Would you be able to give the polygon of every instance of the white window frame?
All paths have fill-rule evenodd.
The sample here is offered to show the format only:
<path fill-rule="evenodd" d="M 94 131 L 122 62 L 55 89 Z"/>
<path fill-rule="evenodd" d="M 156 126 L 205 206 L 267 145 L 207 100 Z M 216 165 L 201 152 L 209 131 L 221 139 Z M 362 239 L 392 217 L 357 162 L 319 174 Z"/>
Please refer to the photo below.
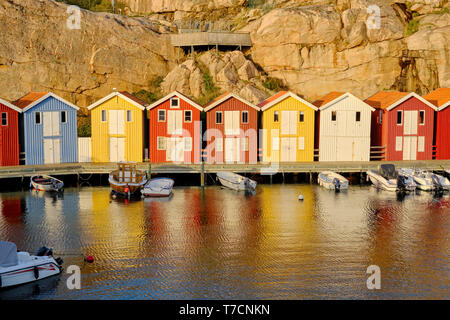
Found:
<path fill-rule="evenodd" d="M 133 115 L 132 117 L 133 113 L 132 110 L 127 110 L 126 115 L 126 122 L 133 122 Z M 129 114 L 130 116 L 130 121 L 129 118 Z"/>
<path fill-rule="evenodd" d="M 360 123 L 361 123 L 361 118 L 362 114 L 361 111 L 356 111 L 355 116 L 355 122 Z M 359 121 L 357 118 L 358 112 L 359 114 Z"/>
<path fill-rule="evenodd" d="M 280 139 L 277 135 L 276 137 L 272 137 L 271 146 L 272 151 L 279 151 L 280 149 Z M 276 145 L 276 149 L 275 147 Z"/>
<path fill-rule="evenodd" d="M 42 112 L 35 112 L 35 124 L 38 125 L 42 125 L 42 119 L 43 121 L 42 116 Z M 39 121 L 40 119 L 39 124 L 36 120 L 36 115 L 39 114 Z"/>
<path fill-rule="evenodd" d="M 403 136 L 397 136 L 396 139 L 395 151 L 402 151 L 403 149 Z"/>
<path fill-rule="evenodd" d="M 2 112 L 1 115 L 1 126 L 8 126 L 8 113 L 6 112 Z M 5 115 L 6 124 L 3 124 L 3 115 Z"/>
<path fill-rule="evenodd" d="M 221 111 L 216 111 L 215 114 L 215 123 L 218 124 L 223 124 L 223 119 L 224 121 L 223 116 L 223 112 Z M 221 114 L 221 122 L 217 122 L 217 115 L 220 114 Z"/>
<path fill-rule="evenodd" d="M 67 111 L 61 111 L 61 123 L 67 123 Z M 63 121 L 63 113 L 65 116 L 65 121 Z"/>
<path fill-rule="evenodd" d="M 403 124 L 403 110 L 399 110 L 398 112 L 397 110 L 396 117 L 396 123 L 398 126 L 402 126 Z M 402 122 L 398 123 L 398 116 L 399 112 L 401 115 L 401 121 Z"/>
<path fill-rule="evenodd" d="M 188 152 L 192 151 L 193 147 L 193 141 L 192 137 L 183 137 L 184 141 L 183 140 L 184 144 L 184 151 L 190 151 Z M 189 148 L 187 146 L 187 142 L 190 141 Z"/>
<path fill-rule="evenodd" d="M 337 111 L 331 111 L 331 121 L 335 123 L 336 121 L 337 123 Z M 335 119 L 333 121 L 333 114 L 334 116 Z"/>
<path fill-rule="evenodd" d="M 418 143 L 417 152 L 425 152 L 425 136 L 418 136 Z"/>
<path fill-rule="evenodd" d="M 249 122 L 249 112 L 247 111 L 242 111 L 241 118 L 241 123 L 244 124 L 248 124 Z M 247 114 L 247 120 L 245 123 L 244 120 L 244 114 Z"/>
<path fill-rule="evenodd" d="M 304 111 L 300 111 L 299 114 L 299 121 L 300 123 L 304 123 L 305 117 Z M 303 117 L 303 120 L 300 119 Z"/>
<path fill-rule="evenodd" d="M 166 122 L 166 111 L 165 109 L 162 109 L 158 110 L 158 122 Z M 164 115 L 164 120 L 160 120 L 160 113 L 161 111 Z"/>
<path fill-rule="evenodd" d="M 305 150 L 305 137 L 301 136 L 302 137 L 298 137 L 298 150 Z"/>
<path fill-rule="evenodd" d="M 180 99 L 176 97 L 172 97 L 170 100 L 170 108 L 172 108 L 176 109 L 180 108 Z M 177 105 L 175 106 L 173 105 L 173 101 L 177 101 Z"/>
<path fill-rule="evenodd" d="M 163 136 L 158 136 L 157 139 L 157 150 L 160 151 L 167 150 L 167 137 Z M 160 147 L 160 141 L 162 141 L 161 144 L 163 144 L 163 148 Z"/>
<path fill-rule="evenodd" d="M 192 121 L 192 110 L 185 110 L 184 113 L 184 122 L 187 123 L 191 123 Z M 190 120 L 188 120 L 190 121 L 186 120 L 186 114 L 189 113 L 190 115 Z"/>
<path fill-rule="evenodd" d="M 249 149 L 249 139 L 248 137 L 244 137 L 242 138 L 241 139 L 241 151 L 248 151 Z"/>
<path fill-rule="evenodd" d="M 278 111 L 274 111 L 273 118 L 273 122 L 279 123 L 279 113 Z M 275 121 L 275 117 L 276 115 L 276 119 Z"/>
<path fill-rule="evenodd" d="M 425 110 L 419 110 L 419 120 L 420 122 L 420 113 L 423 112 L 423 123 L 421 123 L 419 122 L 419 125 L 424 126 L 425 124 L 426 114 Z"/>
<path fill-rule="evenodd" d="M 107 122 L 108 118 L 107 117 L 107 110 L 101 110 L 101 122 Z M 102 116 L 105 115 L 105 117 Z M 105 118 L 105 120 L 102 119 Z"/>
<path fill-rule="evenodd" d="M 223 152 L 223 138 L 217 137 L 219 138 L 215 138 L 215 151 L 218 152 Z M 219 142 L 220 140 L 220 144 Z M 219 147 L 220 145 L 220 149 Z"/>

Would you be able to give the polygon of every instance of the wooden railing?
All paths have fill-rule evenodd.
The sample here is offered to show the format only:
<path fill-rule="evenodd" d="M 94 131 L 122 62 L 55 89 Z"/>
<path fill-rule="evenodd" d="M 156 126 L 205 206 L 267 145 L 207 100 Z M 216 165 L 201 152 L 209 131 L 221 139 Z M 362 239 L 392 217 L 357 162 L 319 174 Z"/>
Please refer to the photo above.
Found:
<path fill-rule="evenodd" d="M 386 160 L 386 153 L 387 147 L 385 146 L 371 146 L 370 149 L 370 160 L 373 161 L 379 161 Z"/>

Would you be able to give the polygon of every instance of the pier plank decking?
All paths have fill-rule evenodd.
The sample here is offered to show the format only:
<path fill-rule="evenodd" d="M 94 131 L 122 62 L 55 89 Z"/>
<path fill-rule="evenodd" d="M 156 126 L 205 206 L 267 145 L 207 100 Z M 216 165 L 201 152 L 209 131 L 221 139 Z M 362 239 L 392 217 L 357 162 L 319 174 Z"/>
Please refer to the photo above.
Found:
<path fill-rule="evenodd" d="M 231 171 L 241 173 L 268 174 L 279 173 L 320 173 L 318 172 L 329 170 L 341 173 L 358 173 L 377 168 L 380 164 L 387 163 L 392 163 L 398 168 L 402 167 L 419 168 L 428 170 L 439 171 L 446 169 L 450 169 L 450 160 L 429 160 L 427 161 L 393 161 L 389 162 L 383 161 L 355 162 L 312 162 L 280 163 L 271 165 L 267 163 L 247 164 L 177 164 L 155 163 L 143 162 L 137 164 L 137 168 L 141 170 L 151 171 L 152 174 L 172 174 L 189 173 L 193 174 L 210 173 L 215 173 L 221 171 Z M 0 167 L 0 179 L 7 178 L 24 178 L 39 174 L 58 175 L 103 174 L 108 174 L 117 168 L 117 163 L 65 163 L 61 164 L 12 166 Z"/>

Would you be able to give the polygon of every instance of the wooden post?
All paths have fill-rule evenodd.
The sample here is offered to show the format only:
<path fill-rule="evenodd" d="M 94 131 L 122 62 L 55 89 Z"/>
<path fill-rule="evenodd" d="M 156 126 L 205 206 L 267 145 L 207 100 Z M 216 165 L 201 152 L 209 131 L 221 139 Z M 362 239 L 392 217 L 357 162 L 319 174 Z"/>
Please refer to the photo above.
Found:
<path fill-rule="evenodd" d="M 149 162 L 148 169 L 148 180 L 152 179 L 151 178 L 152 172 L 151 166 L 151 162 Z"/>
<path fill-rule="evenodd" d="M 205 184 L 205 177 L 204 166 L 204 162 L 202 162 L 201 165 L 201 172 L 200 177 L 201 183 L 201 187 L 204 188 Z"/>
<path fill-rule="evenodd" d="M 312 176 L 312 172 L 310 171 L 309 175 L 310 179 L 308 180 L 310 180 L 310 184 L 312 184 L 313 179 Z"/>
<path fill-rule="evenodd" d="M 270 174 L 270 183 L 272 186 L 273 178 L 273 174 Z"/>

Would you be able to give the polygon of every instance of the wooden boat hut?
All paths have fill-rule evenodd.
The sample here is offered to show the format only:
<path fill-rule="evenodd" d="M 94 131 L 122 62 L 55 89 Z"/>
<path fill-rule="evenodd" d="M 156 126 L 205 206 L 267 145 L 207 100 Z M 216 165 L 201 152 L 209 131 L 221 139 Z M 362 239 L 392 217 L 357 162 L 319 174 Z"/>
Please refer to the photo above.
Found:
<path fill-rule="evenodd" d="M 435 130 L 436 159 L 450 159 L 450 88 L 439 88 L 434 91 L 422 97 L 437 107 L 438 109 L 435 120 L 436 121 Z"/>
<path fill-rule="evenodd" d="M 120 92 L 115 91 L 89 106 L 88 108 L 91 112 L 91 124 L 92 162 L 114 162 L 127 161 L 142 162 L 144 149 L 144 114 L 147 104 L 129 93 L 124 91 Z"/>
<path fill-rule="evenodd" d="M 314 135 L 316 107 L 293 93 L 286 91 L 282 91 L 263 101 L 257 106 L 261 108 L 262 113 L 263 145 L 263 162 L 291 162 L 314 161 Z"/>
<path fill-rule="evenodd" d="M 319 108 L 318 121 L 316 125 L 317 135 L 316 144 L 319 150 L 319 161 L 370 161 L 371 119 L 372 113 L 375 109 L 350 93 L 338 92 L 330 92 L 330 93 L 312 103 Z"/>
<path fill-rule="evenodd" d="M 376 109 L 372 116 L 372 122 L 371 145 L 385 147 L 385 160 L 389 161 L 412 160 L 432 160 L 432 152 L 434 125 L 434 112 L 438 109 L 434 105 L 415 93 L 400 92 L 394 91 L 389 92 L 385 91 L 381 91 L 366 99 L 365 102 Z"/>
<path fill-rule="evenodd" d="M 204 106 L 207 120 L 206 135 L 207 141 L 206 154 L 208 163 L 236 163 L 257 163 L 258 136 L 257 134 L 258 126 L 258 115 L 259 107 L 233 93 L 226 92 Z"/>
<path fill-rule="evenodd" d="M 200 114 L 203 109 L 200 105 L 188 97 L 176 91 L 175 91 L 146 107 L 149 112 L 149 153 L 151 162 L 172 162 L 195 163 L 201 162 L 201 142 L 202 140 Z"/>
<path fill-rule="evenodd" d="M 73 163 L 78 161 L 77 122 L 77 115 L 78 107 L 51 92 L 32 92 L 12 103 L 23 111 L 20 116 L 19 127 L 20 151 L 25 153 L 25 165 L 47 164 L 64 163 Z"/>
<path fill-rule="evenodd" d="M 0 166 L 10 166 L 19 165 L 19 115 L 22 111 L 22 110 L 9 102 L 0 98 L 0 113 L 1 117 L 0 130 Z"/>

